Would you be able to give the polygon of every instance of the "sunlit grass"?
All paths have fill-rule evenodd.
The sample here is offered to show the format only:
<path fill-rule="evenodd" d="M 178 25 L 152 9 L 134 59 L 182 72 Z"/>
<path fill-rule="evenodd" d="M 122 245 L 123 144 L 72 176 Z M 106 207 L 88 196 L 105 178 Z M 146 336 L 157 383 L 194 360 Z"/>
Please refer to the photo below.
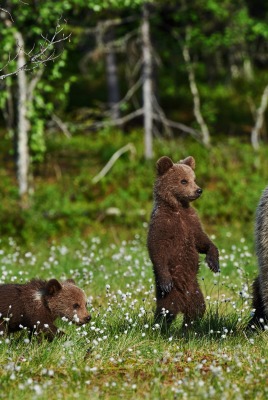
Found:
<path fill-rule="evenodd" d="M 199 279 L 207 303 L 207 312 L 202 320 L 194 323 L 188 331 L 181 329 L 182 318 L 178 317 L 170 329 L 155 323 L 153 317 L 155 302 L 153 273 L 146 249 L 144 236 L 136 236 L 132 241 L 116 244 L 108 243 L 97 237 L 82 241 L 54 243 L 48 248 L 38 248 L 22 249 L 12 238 L 0 247 L 0 282 L 24 282 L 34 277 L 46 279 L 53 277 L 60 279 L 73 278 L 87 293 L 92 320 L 87 326 L 79 327 L 63 321 L 58 321 L 58 325 L 65 331 L 65 336 L 56 338 L 52 343 L 35 338 L 30 342 L 25 331 L 8 337 L 0 336 L 0 398 L 9 399 L 48 399 L 134 399 L 215 398 L 224 399 L 265 398 L 267 391 L 266 373 L 267 367 L 267 333 L 250 333 L 245 329 L 251 313 L 251 283 L 256 272 L 256 259 L 243 238 L 235 243 L 229 238 L 221 240 L 228 245 L 220 250 L 221 273 L 214 276 L 201 259 Z"/>

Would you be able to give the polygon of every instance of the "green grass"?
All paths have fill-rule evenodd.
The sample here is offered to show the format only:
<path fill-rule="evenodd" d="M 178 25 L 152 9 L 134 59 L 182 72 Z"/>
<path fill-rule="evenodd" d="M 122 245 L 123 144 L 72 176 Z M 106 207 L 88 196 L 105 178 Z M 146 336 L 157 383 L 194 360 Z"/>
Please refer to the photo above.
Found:
<path fill-rule="evenodd" d="M 155 163 L 159 156 L 168 155 L 176 162 L 190 155 L 195 156 L 197 182 L 204 190 L 202 198 L 194 203 L 205 227 L 210 234 L 217 234 L 220 226 L 227 234 L 230 230 L 234 236 L 236 231 L 248 239 L 252 238 L 254 215 L 257 203 L 263 190 L 268 183 L 268 171 L 267 144 L 263 145 L 258 153 L 254 152 L 249 143 L 243 143 L 238 139 L 219 138 L 211 149 L 207 149 L 190 138 L 176 138 L 168 140 L 154 140 L 155 155 L 153 161 L 145 161 L 143 155 L 143 132 L 135 130 L 127 134 L 116 130 L 105 130 L 86 135 L 81 132 L 70 138 L 54 135 L 47 138 L 47 152 L 44 161 L 32 166 L 33 178 L 32 182 L 33 192 L 30 198 L 30 208 L 20 209 L 15 172 L 14 160 L 10 157 L 8 163 L 5 158 L 12 141 L 6 139 L 5 151 L 0 153 L 0 159 L 5 167 L 0 170 L 0 236 L 10 236 L 15 237 L 26 243 L 57 240 L 64 236 L 87 237 L 94 234 L 109 235 L 110 239 L 120 241 L 126 238 L 130 239 L 135 231 L 139 231 L 149 221 L 152 205 L 152 190 L 155 173 Z M 96 184 L 91 180 L 106 164 L 115 151 L 131 142 L 135 146 L 136 154 L 131 156 L 128 152 L 119 158 L 104 178 Z M 110 210 L 117 210 L 113 215 Z"/>
<path fill-rule="evenodd" d="M 143 158 L 142 132 L 123 133 L 109 130 L 88 135 L 78 134 L 69 139 L 59 136 L 48 139 L 48 150 L 44 162 L 33 167 L 34 190 L 29 209 L 21 210 L 19 206 L 13 160 L 3 158 L 11 144 L 6 140 L 6 151 L 0 154 L 0 160 L 5 161 L 5 168 L 0 169 L 0 235 L 0 282 L 24 282 L 34 277 L 63 279 L 72 278 L 87 292 L 92 321 L 83 328 L 57 321 L 66 334 L 52 342 L 33 340 L 29 343 L 25 331 L 6 338 L 0 335 L 0 399 L 135 399 L 262 399 L 267 397 L 268 332 L 248 333 L 245 329 L 251 313 L 251 284 L 257 272 L 253 236 L 255 210 L 262 191 L 268 183 L 267 145 L 263 145 L 259 153 L 255 153 L 249 145 L 236 139 L 220 140 L 209 150 L 189 139 L 154 140 L 155 159 L 147 163 Z M 186 333 L 181 329 L 182 317 L 178 317 L 169 330 L 155 325 L 153 318 L 155 305 L 153 273 L 146 249 L 146 230 L 152 206 L 152 189 L 157 158 L 167 154 L 175 161 L 190 155 L 195 156 L 197 181 L 205 190 L 202 198 L 194 203 L 206 230 L 220 249 L 221 273 L 214 276 L 201 259 L 199 279 L 206 299 L 207 309 L 205 316 Z M 102 181 L 94 185 L 92 179 L 104 166 L 115 151 L 129 142 L 133 142 L 137 152 L 133 158 L 126 154 L 120 158 Z M 117 208 L 119 215 L 111 215 L 106 211 L 113 207 Z"/>
<path fill-rule="evenodd" d="M 267 397 L 267 363 L 268 337 L 266 332 L 248 333 L 245 329 L 251 311 L 250 286 L 256 271 L 256 260 L 251 251 L 252 245 L 242 238 L 235 242 L 230 233 L 213 238 L 220 249 L 221 273 L 214 276 L 201 259 L 199 280 L 206 299 L 207 311 L 203 319 L 197 323 L 186 333 L 181 328 L 182 318 L 178 317 L 169 331 L 154 324 L 153 313 L 155 305 L 153 275 L 145 244 L 145 230 L 131 240 L 113 244 L 109 239 L 92 236 L 85 240 L 63 239 L 50 245 L 37 247 L 33 245 L 28 248 L 21 247 L 12 239 L 4 240 L 0 249 L 0 282 L 24 282 L 33 277 L 63 279 L 72 277 L 87 293 L 92 321 L 81 329 L 62 321 L 58 321 L 66 336 L 57 338 L 51 343 L 45 340 L 40 342 L 35 338 L 29 342 L 24 331 L 8 337 L 0 337 L 0 399 L 6 399 L 121 399 L 174 399 L 178 398 L 205 399 L 261 399 Z"/>

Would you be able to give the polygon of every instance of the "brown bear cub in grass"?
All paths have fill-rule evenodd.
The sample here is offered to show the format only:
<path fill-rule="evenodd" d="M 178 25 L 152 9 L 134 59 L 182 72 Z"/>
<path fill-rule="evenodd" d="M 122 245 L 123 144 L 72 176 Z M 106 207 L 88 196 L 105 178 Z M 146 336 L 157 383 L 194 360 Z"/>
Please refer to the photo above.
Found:
<path fill-rule="evenodd" d="M 206 261 L 210 269 L 214 272 L 219 272 L 219 257 L 218 250 L 203 230 L 196 211 L 191 207 L 190 203 L 200 197 L 202 190 L 195 182 L 195 159 L 190 156 L 177 163 L 173 163 L 171 159 L 165 156 L 159 159 L 157 163 L 157 175 L 154 187 L 154 205 L 150 221 L 147 244 L 155 275 L 157 308 L 156 309 L 156 320 L 162 315 L 166 316 L 167 322 L 171 323 L 178 313 L 184 313 L 184 326 L 188 326 L 193 321 L 202 317 L 205 311 L 205 301 L 197 280 L 197 275 L 199 267 L 199 253 L 206 254 Z"/>
<path fill-rule="evenodd" d="M 53 324 L 57 317 L 64 317 L 73 322 L 79 325 L 89 322 L 91 318 L 87 310 L 87 299 L 83 290 L 76 286 L 74 281 L 70 279 L 61 283 L 55 279 L 51 279 L 48 281 L 34 279 L 25 284 L 4 284 L 0 285 L 0 330 L 9 333 L 21 330 L 26 327 L 30 334 L 42 332 L 48 339 L 52 340 L 57 332 L 57 327 Z"/>

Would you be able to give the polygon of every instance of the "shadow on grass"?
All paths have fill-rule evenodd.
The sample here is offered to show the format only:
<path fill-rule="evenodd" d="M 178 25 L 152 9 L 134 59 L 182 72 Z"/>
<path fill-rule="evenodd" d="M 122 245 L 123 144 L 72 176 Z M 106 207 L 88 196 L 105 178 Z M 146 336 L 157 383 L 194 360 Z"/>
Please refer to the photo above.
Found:
<path fill-rule="evenodd" d="M 244 317 L 243 321 L 236 313 L 231 313 L 227 315 L 222 315 L 218 313 L 208 311 L 202 319 L 195 321 L 189 326 L 182 326 L 182 318 L 178 317 L 170 326 L 164 318 L 163 318 L 160 324 L 162 337 L 169 337 L 190 339 L 197 338 L 204 338 L 212 340 L 221 340 L 227 337 L 242 337 L 249 336 L 254 332 L 246 330 L 248 321 Z"/>
<path fill-rule="evenodd" d="M 222 313 L 212 308 L 207 310 L 203 318 L 194 322 L 189 326 L 182 326 L 183 320 L 183 316 L 179 314 L 170 325 L 164 316 L 155 320 L 153 312 L 147 312 L 144 316 L 140 317 L 138 312 L 129 313 L 129 317 L 127 321 L 124 314 L 120 313 L 115 316 L 110 316 L 105 322 L 105 329 L 113 336 L 117 336 L 127 335 L 133 338 L 140 337 L 141 332 L 146 333 L 146 337 L 156 341 L 160 337 L 164 340 L 170 340 L 171 337 L 176 340 L 194 340 L 219 341 L 228 338 L 247 339 L 261 332 L 259 329 L 249 331 L 247 328 L 250 316 L 245 316 L 241 317 L 241 313 L 229 312 L 227 314 L 225 309 Z M 100 321 L 96 321 L 96 328 L 103 329 L 102 323 L 99 324 Z"/>

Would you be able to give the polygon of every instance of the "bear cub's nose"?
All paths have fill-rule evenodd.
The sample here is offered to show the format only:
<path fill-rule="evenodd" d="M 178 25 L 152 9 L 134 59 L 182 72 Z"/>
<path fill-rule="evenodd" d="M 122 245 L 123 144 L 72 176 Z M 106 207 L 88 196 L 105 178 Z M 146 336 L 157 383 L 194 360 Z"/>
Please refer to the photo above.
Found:
<path fill-rule="evenodd" d="M 196 191 L 197 194 L 200 195 L 202 194 L 203 190 L 200 188 L 199 187 Z"/>

